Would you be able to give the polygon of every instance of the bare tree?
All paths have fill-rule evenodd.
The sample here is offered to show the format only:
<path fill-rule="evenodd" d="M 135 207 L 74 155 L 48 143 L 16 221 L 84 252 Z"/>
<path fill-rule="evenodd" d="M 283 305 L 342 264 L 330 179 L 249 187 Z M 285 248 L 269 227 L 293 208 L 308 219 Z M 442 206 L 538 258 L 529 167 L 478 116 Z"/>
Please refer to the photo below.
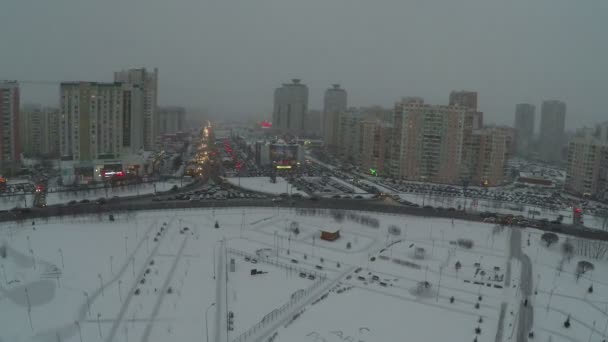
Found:
<path fill-rule="evenodd" d="M 564 242 L 562 244 L 562 253 L 569 259 L 571 258 L 574 252 L 574 246 L 569 238 Z"/>
<path fill-rule="evenodd" d="M 577 267 L 575 272 L 577 281 L 580 277 L 580 276 L 589 271 L 594 269 L 594 265 L 590 262 L 588 261 L 582 260 L 577 263 Z"/>
<path fill-rule="evenodd" d="M 602 241 L 583 239 L 577 239 L 577 246 L 576 250 L 578 254 L 589 258 L 597 260 L 601 260 L 605 258 L 608 251 L 608 243 Z"/>
<path fill-rule="evenodd" d="M 462 266 L 460 262 L 460 261 L 457 261 L 455 264 L 455 269 L 457 273 L 461 268 Z"/>
<path fill-rule="evenodd" d="M 551 232 L 547 232 L 542 234 L 541 239 L 547 244 L 547 248 L 548 247 L 552 244 L 557 242 L 559 240 L 559 236 L 558 238 L 557 234 Z"/>
<path fill-rule="evenodd" d="M 417 259 L 424 259 L 425 257 L 426 252 L 424 248 L 420 247 L 416 247 L 414 251 L 414 258 Z"/>

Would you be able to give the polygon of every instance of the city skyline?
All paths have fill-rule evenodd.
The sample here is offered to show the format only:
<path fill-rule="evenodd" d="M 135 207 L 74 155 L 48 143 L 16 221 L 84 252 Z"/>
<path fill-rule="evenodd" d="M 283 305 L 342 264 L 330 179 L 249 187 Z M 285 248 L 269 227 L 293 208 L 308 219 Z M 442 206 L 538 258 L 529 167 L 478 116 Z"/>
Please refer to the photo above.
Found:
<path fill-rule="evenodd" d="M 117 15 L 114 7 L 102 3 L 88 2 L 73 6 L 69 0 L 61 0 L 51 3 L 33 4 L 10 0 L 0 15 L 0 38 L 11 48 L 4 51 L 0 71 L 1 79 L 67 81 L 111 81 L 108 71 L 135 67 L 160 68 L 163 80 L 159 84 L 159 104 L 208 109 L 208 113 L 253 116 L 272 112 L 272 90 L 280 80 L 300 78 L 310 86 L 310 108 L 321 109 L 323 90 L 330 84 L 339 83 L 349 91 L 351 106 L 390 106 L 401 96 L 423 96 L 428 103 L 446 104 L 445 94 L 454 89 L 470 89 L 479 93 L 479 107 L 486 115 L 486 121 L 501 124 L 511 123 L 514 103 L 534 103 L 538 108 L 543 99 L 563 100 L 577 117 L 567 117 L 567 129 L 599 122 L 604 115 L 602 102 L 608 50 L 602 45 L 601 4 L 578 6 L 570 2 L 542 0 L 532 4 L 519 1 L 505 4 L 468 0 L 458 5 L 445 0 L 427 3 L 386 1 L 383 6 L 360 2 L 348 7 L 342 0 L 300 2 L 264 0 L 255 4 L 231 3 L 211 3 L 189 0 L 180 0 L 170 5 L 159 0 L 135 1 L 123 5 Z M 58 87 L 22 83 L 23 102 L 38 102 L 44 105 L 58 105 Z M 28 18 L 29 31 L 19 30 L 21 18 Z M 428 21 L 423 18 L 436 19 L 432 30 L 422 29 Z M 561 17 L 568 17 L 572 25 L 562 25 Z M 171 27 L 158 24 L 167 21 L 175 22 Z M 74 26 L 82 33 L 73 37 Z M 315 16 L 315 25 L 305 18 Z M 96 27 L 105 27 L 100 37 Z"/>

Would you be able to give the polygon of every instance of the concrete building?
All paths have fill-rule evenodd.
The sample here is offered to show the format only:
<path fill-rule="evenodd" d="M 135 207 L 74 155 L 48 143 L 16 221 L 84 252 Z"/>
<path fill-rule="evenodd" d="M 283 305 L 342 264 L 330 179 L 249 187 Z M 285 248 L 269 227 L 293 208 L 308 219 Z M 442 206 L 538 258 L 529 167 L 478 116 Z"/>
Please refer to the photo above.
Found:
<path fill-rule="evenodd" d="M 393 128 L 391 124 L 377 119 L 366 119 L 361 122 L 360 133 L 360 146 L 361 150 L 359 154 L 359 160 L 358 165 L 361 171 L 365 173 L 371 173 L 382 176 L 387 174 L 390 168 L 390 159 L 392 136 L 392 130 Z"/>
<path fill-rule="evenodd" d="M 257 141 L 254 146 L 254 152 L 256 164 L 260 166 L 270 166 L 276 169 L 288 169 L 297 168 L 300 164 L 304 162 L 304 150 L 303 146 L 296 144 L 288 144 L 283 141 L 274 142 L 274 143 L 263 141 Z"/>
<path fill-rule="evenodd" d="M 185 124 L 186 116 L 186 110 L 182 107 L 158 107 L 157 110 L 157 122 L 156 124 L 158 135 L 169 134 L 173 134 L 184 131 L 186 128 Z"/>
<path fill-rule="evenodd" d="M 514 130 L 509 127 L 487 127 L 473 132 L 471 148 L 473 149 L 472 154 L 476 160 L 473 161 L 474 169 L 472 176 L 472 185 L 491 186 L 497 186 L 502 184 L 508 180 L 508 174 L 507 163 L 511 155 L 511 147 L 514 137 Z"/>
<path fill-rule="evenodd" d="M 308 87 L 301 83 L 299 79 L 292 79 L 292 83 L 288 83 L 284 84 L 280 87 L 275 89 L 274 96 L 273 123 L 273 128 L 283 133 L 287 133 L 295 135 L 302 134 L 305 130 L 306 116 L 308 112 Z"/>
<path fill-rule="evenodd" d="M 551 100 L 547 101 L 543 101 L 541 108 L 541 116 L 540 129 L 539 146 L 540 158 L 545 161 L 550 162 L 558 162 L 562 161 L 562 148 L 564 144 L 564 137 L 566 110 L 566 104 L 563 102 L 555 100 Z"/>
<path fill-rule="evenodd" d="M 60 153 L 62 160 L 91 161 L 98 159 L 115 159 L 121 156 L 123 144 L 123 123 L 128 117 L 125 112 L 128 107 L 128 98 L 121 83 L 74 82 L 76 83 L 61 83 L 60 88 Z"/>
<path fill-rule="evenodd" d="M 20 123 L 21 129 L 20 134 L 21 140 L 21 144 L 24 156 L 29 157 L 43 157 L 56 158 L 59 154 L 59 111 L 55 108 L 42 107 L 38 105 L 24 105 L 21 111 L 21 118 Z"/>
<path fill-rule="evenodd" d="M 334 84 L 331 88 L 327 89 L 324 94 L 322 125 L 322 131 L 325 144 L 328 148 L 333 149 L 337 146 L 338 141 L 337 137 L 339 126 L 340 115 L 347 111 L 347 92 L 341 88 L 339 84 Z"/>
<path fill-rule="evenodd" d="M 152 73 L 143 68 L 119 71 L 114 73 L 114 81 L 124 83 L 126 89 L 130 92 L 124 105 L 130 108 L 124 110 L 125 114 L 123 126 L 124 131 L 122 134 L 124 138 L 123 144 L 123 148 L 129 149 L 131 153 L 136 153 L 142 149 L 151 152 L 154 148 L 155 139 L 158 134 L 156 113 L 157 107 L 158 85 L 158 70 L 156 67 Z"/>
<path fill-rule="evenodd" d="M 596 138 L 600 141 L 606 143 L 608 143 L 608 121 L 607 121 L 596 125 L 595 134 Z"/>
<path fill-rule="evenodd" d="M 531 104 L 524 104 L 516 104 L 514 128 L 515 128 L 515 142 L 517 155 L 525 157 L 530 155 L 532 151 L 534 133 L 535 115 L 535 106 Z"/>
<path fill-rule="evenodd" d="M 569 143 L 568 150 L 567 173 L 565 187 L 566 191 L 577 196 L 589 196 L 593 198 L 602 200 L 607 198 L 608 182 L 608 143 L 602 141 L 594 137 L 576 137 Z"/>
<path fill-rule="evenodd" d="M 478 104 L 477 101 L 478 96 L 476 92 L 471 91 L 467 91 L 461 90 L 463 91 L 451 91 L 449 98 L 449 105 L 454 106 L 460 106 L 468 108 L 477 111 Z"/>
<path fill-rule="evenodd" d="M 20 142 L 22 149 L 23 156 L 28 158 L 33 157 L 39 157 L 42 155 L 41 148 L 42 150 L 43 116 L 41 105 L 27 104 L 22 106 L 20 113 L 21 120 L 20 121 Z"/>
<path fill-rule="evenodd" d="M 349 110 L 348 112 L 342 113 L 339 117 L 337 140 L 337 154 L 340 159 L 346 162 L 354 165 L 358 165 L 360 159 L 361 147 L 361 123 L 365 116 L 364 114 L 356 110 Z"/>
<path fill-rule="evenodd" d="M 20 125 L 20 91 L 19 84 L 15 81 L 0 81 L 0 171 L 4 175 L 11 174 L 17 172 L 20 166 L 21 155 Z"/>
<path fill-rule="evenodd" d="M 426 104 L 420 99 L 405 98 L 395 106 L 393 123 L 391 173 L 394 178 L 416 181 L 452 184 L 471 184 L 498 185 L 505 181 L 506 166 L 513 134 L 512 130 L 505 128 L 494 128 L 482 129 L 482 114 L 472 107 L 459 105 L 437 106 Z"/>
<path fill-rule="evenodd" d="M 55 108 L 47 108 L 43 111 L 45 112 L 44 123 L 45 127 L 42 142 L 43 140 L 43 145 L 42 151 L 43 155 L 50 158 L 58 158 L 60 155 L 60 113 L 59 109 Z"/>
<path fill-rule="evenodd" d="M 394 177 L 407 180 L 457 184 L 461 182 L 462 175 L 471 172 L 471 165 L 467 165 L 467 159 L 463 152 L 473 130 L 475 113 L 469 108 L 461 106 L 433 106 L 416 101 L 396 103 L 394 115 L 393 154 L 391 172 Z"/>

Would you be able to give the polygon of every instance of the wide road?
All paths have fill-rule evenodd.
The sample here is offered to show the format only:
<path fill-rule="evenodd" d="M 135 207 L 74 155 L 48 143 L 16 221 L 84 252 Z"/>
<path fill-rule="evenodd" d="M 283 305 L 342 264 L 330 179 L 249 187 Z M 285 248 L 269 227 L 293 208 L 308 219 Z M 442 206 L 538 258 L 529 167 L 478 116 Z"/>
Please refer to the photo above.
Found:
<path fill-rule="evenodd" d="M 97 214 L 105 219 L 110 214 L 115 214 L 131 211 L 198 208 L 251 207 L 292 208 L 290 207 L 305 208 L 334 209 L 379 212 L 393 214 L 403 214 L 417 216 L 460 219 L 479 222 L 483 220 L 478 214 L 459 211 L 439 210 L 441 209 L 410 207 L 389 202 L 379 199 L 333 199 L 321 198 L 314 200 L 299 198 L 292 198 L 279 202 L 274 202 L 270 199 L 240 199 L 189 201 L 151 201 L 155 197 L 151 195 L 144 195 L 135 197 L 112 199 L 107 204 L 85 203 L 79 203 L 72 205 L 55 205 L 44 208 L 30 208 L 20 211 L 10 211 L 0 212 L 0 222 L 19 221 L 28 222 L 38 218 L 61 216 L 73 216 L 87 214 Z M 596 230 L 563 224 L 559 225 L 549 224 L 548 226 L 539 230 L 558 231 L 562 234 L 598 240 L 608 241 L 608 231 Z M 517 231 L 521 228 L 513 227 L 513 231 Z"/>
<path fill-rule="evenodd" d="M 521 246 L 521 230 L 515 229 L 511 231 L 510 242 L 510 256 L 519 260 L 521 265 L 520 288 L 522 296 L 522 302 L 520 303 L 518 317 L 518 328 L 516 338 L 517 342 L 528 342 L 528 333 L 532 331 L 533 322 L 532 293 L 532 266 L 529 256 L 523 253 Z M 523 302 L 527 300 L 527 306 Z"/>

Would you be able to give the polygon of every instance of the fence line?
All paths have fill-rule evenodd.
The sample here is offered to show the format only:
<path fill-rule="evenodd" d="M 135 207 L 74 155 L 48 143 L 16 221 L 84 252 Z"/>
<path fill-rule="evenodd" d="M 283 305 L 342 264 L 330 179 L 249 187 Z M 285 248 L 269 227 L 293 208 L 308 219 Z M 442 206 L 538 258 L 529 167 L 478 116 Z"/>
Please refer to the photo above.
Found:
<path fill-rule="evenodd" d="M 254 258 L 259 262 L 287 269 L 315 275 L 317 280 L 312 285 L 305 289 L 300 289 L 293 293 L 289 301 L 265 315 L 260 321 L 248 329 L 232 340 L 232 342 L 243 342 L 258 332 L 267 325 L 275 321 L 295 306 L 300 303 L 319 288 L 319 286 L 325 283 L 327 279 L 326 275 L 315 271 L 296 266 L 269 258 L 270 259 L 261 258 L 256 255 L 231 248 L 227 248 L 227 252 L 240 256 Z"/>

